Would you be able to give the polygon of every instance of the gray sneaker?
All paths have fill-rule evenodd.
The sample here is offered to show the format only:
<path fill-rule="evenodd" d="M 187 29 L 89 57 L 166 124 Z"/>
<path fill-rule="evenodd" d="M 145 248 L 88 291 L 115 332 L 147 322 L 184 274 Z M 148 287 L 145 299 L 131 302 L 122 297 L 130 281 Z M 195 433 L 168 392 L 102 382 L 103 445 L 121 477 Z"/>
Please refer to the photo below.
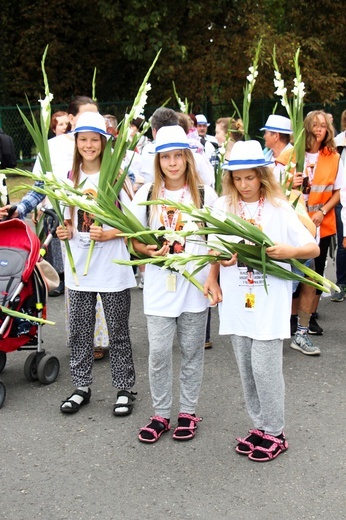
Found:
<path fill-rule="evenodd" d="M 336 290 L 331 296 L 331 301 L 334 302 L 343 302 L 346 296 L 346 286 L 344 285 L 340 285 L 340 292 L 339 294 Z"/>
<path fill-rule="evenodd" d="M 304 354 L 309 355 L 320 355 L 320 349 L 314 345 L 310 338 L 307 334 L 296 333 L 294 336 L 290 346 L 293 349 L 298 350 Z"/>

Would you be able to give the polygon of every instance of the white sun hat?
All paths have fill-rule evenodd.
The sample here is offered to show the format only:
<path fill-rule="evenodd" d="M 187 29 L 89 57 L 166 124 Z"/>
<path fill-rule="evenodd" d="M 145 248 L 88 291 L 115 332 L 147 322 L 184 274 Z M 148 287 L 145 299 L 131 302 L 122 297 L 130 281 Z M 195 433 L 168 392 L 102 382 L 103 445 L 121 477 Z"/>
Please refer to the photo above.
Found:
<path fill-rule="evenodd" d="M 103 135 L 108 138 L 110 137 L 106 130 L 106 126 L 104 117 L 98 112 L 83 112 L 78 118 L 74 133 L 89 132 L 94 132 Z"/>
<path fill-rule="evenodd" d="M 231 150 L 230 157 L 229 161 L 221 166 L 225 170 L 235 171 L 254 168 L 262 166 L 267 166 L 273 164 L 271 161 L 266 161 L 264 156 L 263 151 L 259 142 L 254 140 L 250 140 L 246 141 L 239 141 L 235 143 Z"/>
<path fill-rule="evenodd" d="M 211 124 L 207 121 L 206 117 L 202 114 L 198 114 L 197 116 L 196 114 L 196 118 L 197 124 L 201 124 L 209 126 Z"/>
<path fill-rule="evenodd" d="M 179 125 L 175 125 L 171 126 L 165 126 L 160 128 L 157 132 L 155 142 L 155 153 L 167 152 L 178 149 L 186 149 L 190 147 L 189 142 L 186 134 L 183 128 Z"/>
<path fill-rule="evenodd" d="M 267 120 L 268 121 L 264 124 L 266 125 L 260 129 L 261 131 L 266 130 L 273 132 L 276 132 L 284 134 L 292 134 L 293 132 L 291 126 L 291 120 L 288 118 L 283 116 L 277 115 L 270 115 Z"/>

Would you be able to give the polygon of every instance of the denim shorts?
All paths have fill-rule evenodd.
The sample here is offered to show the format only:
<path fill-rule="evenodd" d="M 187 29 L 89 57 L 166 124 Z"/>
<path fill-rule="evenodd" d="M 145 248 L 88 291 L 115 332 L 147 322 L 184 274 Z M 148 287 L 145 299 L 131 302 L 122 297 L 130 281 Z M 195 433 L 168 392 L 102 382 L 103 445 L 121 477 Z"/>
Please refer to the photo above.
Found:
<path fill-rule="evenodd" d="M 294 293 L 297 289 L 300 282 L 297 280 L 293 280 L 292 283 L 292 293 Z M 292 266 L 292 272 L 296 274 L 298 274 L 304 277 L 304 273 L 294 266 Z M 313 259 L 309 259 L 304 262 L 304 265 L 308 267 L 313 268 Z"/>

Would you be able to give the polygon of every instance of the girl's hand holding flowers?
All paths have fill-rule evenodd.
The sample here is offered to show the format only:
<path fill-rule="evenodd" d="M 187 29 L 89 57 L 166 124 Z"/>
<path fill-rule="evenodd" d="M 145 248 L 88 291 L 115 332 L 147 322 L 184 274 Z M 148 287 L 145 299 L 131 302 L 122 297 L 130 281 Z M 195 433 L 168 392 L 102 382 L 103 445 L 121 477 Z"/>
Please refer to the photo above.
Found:
<path fill-rule="evenodd" d="M 60 240 L 69 240 L 71 239 L 73 234 L 72 230 L 72 226 L 68 221 L 64 221 L 64 226 L 58 226 L 56 230 L 56 234 Z"/>
<path fill-rule="evenodd" d="M 169 252 L 170 246 L 168 245 L 163 245 L 163 247 L 161 249 L 157 250 L 157 246 L 155 245 L 147 245 L 146 248 L 146 254 L 151 257 L 160 256 L 166 256 Z"/>

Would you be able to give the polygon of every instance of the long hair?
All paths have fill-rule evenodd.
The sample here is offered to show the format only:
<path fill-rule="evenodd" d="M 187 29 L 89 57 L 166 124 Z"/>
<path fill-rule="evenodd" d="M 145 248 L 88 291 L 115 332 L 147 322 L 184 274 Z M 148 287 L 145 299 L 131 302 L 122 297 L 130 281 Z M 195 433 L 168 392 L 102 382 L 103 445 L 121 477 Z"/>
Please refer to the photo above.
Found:
<path fill-rule="evenodd" d="M 199 188 L 203 183 L 200 178 L 196 169 L 194 157 L 190 149 L 181 149 L 182 153 L 186 160 L 185 181 L 191 195 L 194 205 L 199 208 L 201 205 L 201 197 Z M 162 197 L 161 196 L 162 183 L 165 187 L 166 180 L 160 164 L 160 154 L 157 152 L 154 162 L 154 181 L 152 190 L 150 200 L 155 200 Z M 156 208 L 154 205 L 150 213 L 152 217 Z"/>
<path fill-rule="evenodd" d="M 83 161 L 83 158 L 80 153 L 77 146 L 78 131 L 75 135 L 75 144 L 73 160 L 72 168 L 71 173 L 71 177 L 70 177 L 74 184 L 74 187 L 77 188 L 79 184 L 80 180 L 80 168 Z M 106 137 L 100 134 L 101 140 L 101 149 L 100 160 L 102 164 L 103 153 L 107 142 Z"/>
<path fill-rule="evenodd" d="M 215 125 L 219 124 L 225 133 L 225 135 L 230 137 L 230 139 L 236 142 L 242 140 L 244 136 L 244 129 L 242 120 L 239 118 L 236 120 L 230 117 L 226 117 L 217 119 Z"/>
<path fill-rule="evenodd" d="M 315 136 L 313 130 L 313 125 L 318 121 L 317 118 L 318 116 L 322 116 L 325 120 L 327 130 L 325 137 L 320 145 L 320 149 L 327 148 L 330 153 L 334 153 L 336 150 L 334 139 L 334 130 L 331 122 L 326 113 L 322 110 L 316 110 L 308 113 L 304 120 L 304 124 L 306 139 L 306 151 L 310 152 L 315 142 Z"/>
<path fill-rule="evenodd" d="M 286 199 L 279 184 L 276 180 L 274 175 L 271 169 L 264 166 L 250 169 L 253 170 L 261 182 L 260 191 L 260 196 L 267 200 L 275 206 L 279 205 L 277 199 L 286 200 Z M 223 193 L 227 198 L 230 207 L 236 212 L 238 207 L 239 193 L 234 183 L 232 171 L 226 171 L 223 180 Z"/>

